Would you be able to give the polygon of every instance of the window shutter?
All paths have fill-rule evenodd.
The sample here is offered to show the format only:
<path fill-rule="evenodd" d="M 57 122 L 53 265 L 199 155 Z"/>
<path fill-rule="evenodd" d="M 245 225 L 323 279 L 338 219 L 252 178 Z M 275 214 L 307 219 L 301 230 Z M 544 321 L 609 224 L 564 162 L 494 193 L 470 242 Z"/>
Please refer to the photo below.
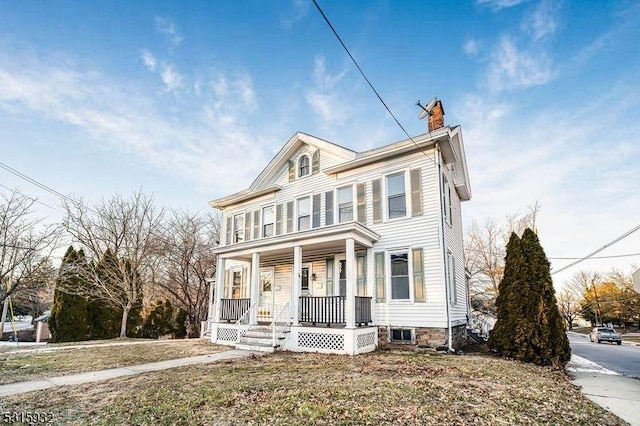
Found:
<path fill-rule="evenodd" d="M 373 222 L 378 223 L 382 222 L 382 216 L 381 193 L 381 179 L 377 179 L 372 181 L 372 192 L 373 194 L 372 198 L 373 208 Z"/>
<path fill-rule="evenodd" d="M 288 160 L 288 181 L 290 182 L 294 181 L 295 177 L 295 162 Z"/>
<path fill-rule="evenodd" d="M 334 286 L 334 258 L 327 258 L 326 261 L 326 296 L 333 296 L 334 294 L 333 290 Z"/>
<path fill-rule="evenodd" d="M 283 223 L 283 205 L 281 204 L 277 204 L 276 207 L 276 218 L 275 231 L 275 235 L 281 235 L 283 232 L 282 221 Z"/>
<path fill-rule="evenodd" d="M 260 237 L 259 233 L 260 217 L 259 219 L 260 212 L 259 210 L 255 210 L 253 214 L 253 239 L 257 239 Z"/>
<path fill-rule="evenodd" d="M 226 238 L 225 245 L 230 245 L 232 242 L 232 218 L 233 217 L 229 216 L 226 221 Z"/>
<path fill-rule="evenodd" d="M 286 232 L 289 233 L 293 232 L 293 201 L 291 201 L 287 203 L 286 208 Z"/>
<path fill-rule="evenodd" d="M 320 226 L 320 212 L 321 194 L 315 194 L 313 197 L 313 205 L 312 224 L 312 228 L 316 228 Z"/>
<path fill-rule="evenodd" d="M 357 221 L 361 223 L 366 225 L 366 204 L 365 189 L 366 191 L 365 183 L 358 183 L 356 187 L 357 197 Z"/>
<path fill-rule="evenodd" d="M 452 282 L 451 296 L 452 304 L 456 305 L 457 301 L 457 288 L 456 277 L 455 256 L 454 258 L 452 253 L 451 256 L 451 271 L 450 271 Z"/>
<path fill-rule="evenodd" d="M 250 221 L 251 219 L 251 215 L 250 211 L 245 213 L 244 228 L 244 241 L 249 241 L 251 238 L 251 225 Z"/>
<path fill-rule="evenodd" d="M 333 191 L 329 191 L 325 193 L 325 225 L 332 225 L 333 223 L 334 214 L 333 207 Z"/>
<path fill-rule="evenodd" d="M 385 302 L 385 288 L 384 253 L 380 252 L 375 254 L 375 264 L 376 298 L 376 302 Z"/>
<path fill-rule="evenodd" d="M 312 174 L 316 174 L 319 172 L 320 164 L 320 150 L 316 150 L 313 154 L 312 159 Z"/>
<path fill-rule="evenodd" d="M 232 285 L 233 285 L 232 281 L 232 277 L 231 270 L 227 269 L 226 271 L 225 269 L 225 286 L 223 290 L 223 293 L 227 299 L 233 298 L 232 297 Z"/>
<path fill-rule="evenodd" d="M 414 300 L 416 302 L 425 302 L 424 276 L 423 257 L 423 249 L 421 248 L 412 249 L 413 269 Z"/>
<path fill-rule="evenodd" d="M 412 216 L 418 216 L 423 214 L 422 198 L 421 177 L 421 169 L 413 169 L 410 173 L 411 196 L 412 210 Z"/>

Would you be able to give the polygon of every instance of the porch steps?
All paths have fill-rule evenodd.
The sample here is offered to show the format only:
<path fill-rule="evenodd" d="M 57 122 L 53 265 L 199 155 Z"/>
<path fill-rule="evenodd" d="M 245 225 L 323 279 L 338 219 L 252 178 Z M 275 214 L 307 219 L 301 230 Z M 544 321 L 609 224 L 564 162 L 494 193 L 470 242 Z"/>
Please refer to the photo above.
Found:
<path fill-rule="evenodd" d="M 274 347 L 272 340 L 272 331 L 267 327 L 261 326 L 257 326 L 250 329 L 241 337 L 239 342 L 235 344 L 236 349 L 258 352 L 273 353 L 281 346 L 279 342 L 284 337 L 278 337 L 278 341 Z"/>

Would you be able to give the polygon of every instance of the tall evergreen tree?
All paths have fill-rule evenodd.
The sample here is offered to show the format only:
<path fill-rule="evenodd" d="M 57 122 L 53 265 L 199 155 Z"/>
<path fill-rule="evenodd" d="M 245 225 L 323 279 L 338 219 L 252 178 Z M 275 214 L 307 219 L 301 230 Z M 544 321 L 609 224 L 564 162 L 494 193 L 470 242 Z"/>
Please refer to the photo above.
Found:
<path fill-rule="evenodd" d="M 559 311 L 550 272 L 550 264 L 535 232 L 527 228 L 522 235 L 522 250 L 527 261 L 530 284 L 528 294 L 523 302 L 527 305 L 526 313 L 531 322 L 530 348 L 527 357 L 533 362 L 540 365 L 559 364 L 564 364 L 570 360 L 571 352 L 562 317 Z"/>
<path fill-rule="evenodd" d="M 76 269 L 85 267 L 84 254 L 81 250 L 77 252 L 71 245 L 63 257 L 56 283 L 53 306 L 49 323 L 53 342 L 62 342 L 83 340 L 87 338 L 87 300 L 79 294 L 82 286 L 86 285 L 82 280 Z"/>
<path fill-rule="evenodd" d="M 489 346 L 503 356 L 540 365 L 563 364 L 569 360 L 571 353 L 562 318 L 558 309 L 550 273 L 550 265 L 537 236 L 531 229 L 526 229 L 521 240 L 516 235 L 512 235 L 507 248 L 504 277 L 499 288 L 500 293 L 497 302 L 498 320 L 489 340 Z"/>
<path fill-rule="evenodd" d="M 513 232 L 506 247 L 505 268 L 502 280 L 499 285 L 499 293 L 496 301 L 497 321 L 490 335 L 488 343 L 489 347 L 504 356 L 511 357 L 515 356 L 516 346 L 513 334 L 513 327 L 518 318 L 519 313 L 517 312 L 516 303 L 517 292 L 521 286 L 521 281 L 525 266 L 525 263 L 521 248 L 521 239 Z"/>

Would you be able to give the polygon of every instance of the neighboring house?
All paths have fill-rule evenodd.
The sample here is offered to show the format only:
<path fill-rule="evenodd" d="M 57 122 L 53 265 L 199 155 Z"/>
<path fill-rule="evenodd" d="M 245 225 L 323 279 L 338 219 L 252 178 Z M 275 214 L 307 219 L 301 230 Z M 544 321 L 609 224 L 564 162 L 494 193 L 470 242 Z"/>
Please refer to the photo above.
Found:
<path fill-rule="evenodd" d="M 472 198 L 460 126 L 445 127 L 443 105 L 438 100 L 429 119 L 429 133 L 360 153 L 303 133 L 295 133 L 247 189 L 210 202 L 211 206 L 222 211 L 222 242 L 215 252 L 218 258 L 214 313 L 210 314 L 212 342 L 270 351 L 275 345 L 288 350 L 358 354 L 392 343 L 460 347 L 468 317 L 468 291 L 463 256 L 461 202 Z"/>

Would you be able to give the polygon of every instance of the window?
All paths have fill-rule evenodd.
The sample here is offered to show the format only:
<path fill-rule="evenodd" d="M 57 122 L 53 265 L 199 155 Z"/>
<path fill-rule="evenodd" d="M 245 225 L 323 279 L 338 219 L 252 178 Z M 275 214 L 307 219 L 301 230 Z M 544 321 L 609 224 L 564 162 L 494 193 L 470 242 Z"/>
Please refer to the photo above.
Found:
<path fill-rule="evenodd" d="M 390 331 L 390 338 L 391 342 L 404 343 L 413 343 L 412 334 L 412 329 L 402 329 L 392 328 Z"/>
<path fill-rule="evenodd" d="M 309 161 L 309 157 L 305 155 L 299 159 L 298 173 L 298 177 L 301 177 L 309 175 L 310 170 Z"/>
<path fill-rule="evenodd" d="M 338 222 L 341 223 L 346 222 L 353 221 L 353 189 L 351 185 L 347 187 L 339 188 L 338 191 Z"/>
<path fill-rule="evenodd" d="M 309 292 L 309 267 L 302 267 L 301 274 L 301 291 L 304 292 Z"/>
<path fill-rule="evenodd" d="M 388 220 L 389 219 L 406 216 L 406 198 L 405 189 L 404 172 L 388 175 L 386 179 L 387 187 Z"/>
<path fill-rule="evenodd" d="M 409 277 L 409 268 L 408 255 L 407 251 L 402 253 L 390 254 L 391 287 L 391 299 L 396 300 L 410 300 Z"/>
<path fill-rule="evenodd" d="M 451 196 L 451 192 L 450 187 L 447 180 L 443 174 L 442 181 L 443 185 L 442 187 L 443 209 L 443 214 L 446 222 L 450 225 L 452 224 L 452 215 Z"/>
<path fill-rule="evenodd" d="M 297 200 L 297 221 L 298 231 L 310 229 L 311 210 L 310 201 L 310 197 L 305 197 Z"/>
<path fill-rule="evenodd" d="M 449 290 L 449 295 L 450 303 L 454 306 L 457 302 L 456 274 L 455 271 L 455 259 L 451 252 L 447 250 L 447 265 L 448 273 L 447 278 Z"/>
<path fill-rule="evenodd" d="M 232 270 L 231 297 L 233 299 L 237 299 L 246 298 L 247 292 L 247 288 L 245 278 L 242 270 Z"/>
<path fill-rule="evenodd" d="M 270 237 L 274 235 L 274 206 L 270 206 L 262 208 L 262 237 Z"/>
<path fill-rule="evenodd" d="M 234 215 L 233 220 L 233 242 L 238 243 L 244 241 L 244 215 L 242 213 Z"/>

